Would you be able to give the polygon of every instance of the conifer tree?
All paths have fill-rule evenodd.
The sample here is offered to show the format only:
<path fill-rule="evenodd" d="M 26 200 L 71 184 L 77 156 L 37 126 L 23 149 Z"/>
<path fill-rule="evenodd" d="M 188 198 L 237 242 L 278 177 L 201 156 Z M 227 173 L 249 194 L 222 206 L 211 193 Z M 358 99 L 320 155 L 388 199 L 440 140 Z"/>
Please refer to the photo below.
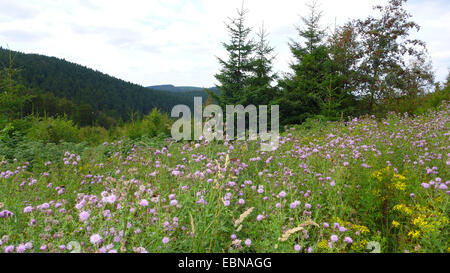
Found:
<path fill-rule="evenodd" d="M 258 39 L 255 45 L 255 53 L 252 60 L 253 66 L 249 80 L 249 86 L 245 90 L 246 93 L 244 97 L 245 101 L 242 103 L 246 105 L 252 104 L 257 105 L 269 105 L 275 97 L 277 89 L 272 85 L 278 77 L 276 73 L 273 72 L 273 62 L 275 58 L 273 54 L 274 50 L 270 45 L 267 39 L 268 34 L 265 29 L 264 23 L 257 34 Z"/>
<path fill-rule="evenodd" d="M 322 108 L 322 114 L 332 119 L 345 116 L 353 115 L 356 113 L 358 104 L 356 96 L 354 95 L 355 89 L 354 81 L 357 76 L 357 65 L 360 58 L 359 44 L 357 40 L 357 34 L 353 22 L 349 22 L 340 27 L 336 26 L 334 31 L 329 38 L 327 44 L 329 51 L 330 58 L 328 68 L 329 68 L 328 79 L 327 95 Z"/>
<path fill-rule="evenodd" d="M 275 103 L 280 105 L 280 111 L 284 124 L 291 123 L 301 123 L 307 118 L 319 114 L 324 100 L 327 94 L 327 87 L 329 83 L 327 78 L 329 61 L 328 49 L 324 43 L 325 32 L 320 26 L 320 21 L 322 14 L 318 11 L 317 2 L 314 1 L 308 4 L 310 11 L 309 16 L 301 18 L 306 26 L 297 28 L 301 41 L 293 41 L 289 44 L 294 60 L 291 64 L 292 73 L 286 74 L 284 78 L 279 81 L 279 85 L 282 90 Z"/>
<path fill-rule="evenodd" d="M 251 28 L 245 26 L 245 17 L 248 12 L 242 5 L 242 8 L 237 10 L 237 18 L 229 18 L 229 23 L 225 25 L 230 35 L 230 39 L 229 43 L 222 43 L 227 52 L 227 59 L 218 58 L 221 68 L 219 73 L 215 75 L 220 84 L 216 87 L 221 91 L 219 95 L 209 92 L 209 94 L 217 100 L 220 106 L 241 104 L 246 102 L 244 89 L 249 86 L 249 79 L 254 66 L 254 64 L 252 56 L 255 48 L 255 44 L 253 40 L 249 38 L 251 32 Z"/>
<path fill-rule="evenodd" d="M 23 109 L 26 103 L 34 97 L 30 94 L 30 90 L 26 88 L 18 79 L 20 73 L 20 69 L 14 67 L 14 60 L 15 56 L 13 57 L 10 51 L 9 56 L 9 62 L 8 66 L 0 70 L 0 113 L 4 113 L 8 116 L 10 120 L 23 117 Z"/>

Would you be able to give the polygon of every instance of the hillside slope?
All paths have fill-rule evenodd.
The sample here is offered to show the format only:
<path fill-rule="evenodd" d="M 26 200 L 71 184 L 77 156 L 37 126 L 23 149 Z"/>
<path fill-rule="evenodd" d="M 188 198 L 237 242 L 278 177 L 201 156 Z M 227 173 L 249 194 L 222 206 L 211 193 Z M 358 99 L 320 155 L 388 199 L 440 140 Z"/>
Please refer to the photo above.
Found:
<path fill-rule="evenodd" d="M 205 90 L 206 89 L 201 87 L 187 86 L 176 86 L 168 84 L 169 85 L 159 85 L 149 86 L 146 88 L 155 89 L 153 90 L 167 91 L 180 93 L 181 92 L 195 92 L 193 91 L 200 92 L 204 92 Z M 210 87 L 212 88 L 205 88 L 212 91 L 214 91 L 212 92 L 219 90 L 215 87 Z"/>
<path fill-rule="evenodd" d="M 193 105 L 193 97 L 201 95 L 206 101 L 207 95 L 205 92 L 189 92 L 177 93 L 151 89 L 135 84 L 121 80 L 78 64 L 72 63 L 62 59 L 35 54 L 27 54 L 19 52 L 11 51 L 0 48 L 0 64 L 2 68 L 8 65 L 10 53 L 14 58 L 14 67 L 19 68 L 21 80 L 25 86 L 44 92 L 49 92 L 60 98 L 65 98 L 73 102 L 78 105 L 89 104 L 96 111 L 103 111 L 108 115 L 116 118 L 129 119 L 129 114 L 136 111 L 146 114 L 156 107 L 169 113 L 174 105 L 180 104 Z"/>

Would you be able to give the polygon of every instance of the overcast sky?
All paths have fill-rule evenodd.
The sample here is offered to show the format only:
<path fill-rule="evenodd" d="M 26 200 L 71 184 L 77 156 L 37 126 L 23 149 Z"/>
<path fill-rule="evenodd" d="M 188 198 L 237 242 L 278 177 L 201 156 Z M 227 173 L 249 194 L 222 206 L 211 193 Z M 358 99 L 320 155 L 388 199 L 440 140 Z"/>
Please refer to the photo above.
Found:
<path fill-rule="evenodd" d="M 241 6 L 241 0 L 145 0 L 139 1 L 91 0 L 0 0 L 0 46 L 27 53 L 35 53 L 62 58 L 103 72 L 121 79 L 146 86 L 161 84 L 188 85 L 207 87 L 212 86 L 216 83 L 214 76 L 220 69 L 215 56 L 225 56 L 221 42 L 229 41 L 224 24 L 230 16 L 235 16 L 237 8 Z M 300 24 L 300 16 L 308 13 L 305 4 L 306 0 L 245 0 L 245 7 L 249 9 L 247 24 L 257 30 L 263 22 L 269 33 L 269 39 L 277 54 L 275 65 L 277 71 L 287 72 L 291 57 L 287 43 L 289 39 L 297 37 L 295 26 Z M 420 31 L 413 33 L 413 37 L 417 37 L 426 42 L 438 80 L 444 81 L 450 67 L 450 0 L 410 0 L 407 4 L 407 9 L 413 16 L 413 20 L 422 27 Z M 372 6 L 379 3 L 386 3 L 387 0 L 319 0 L 323 15 L 322 26 L 334 27 L 335 22 L 343 23 L 350 19 L 363 18 L 372 13 Z"/>

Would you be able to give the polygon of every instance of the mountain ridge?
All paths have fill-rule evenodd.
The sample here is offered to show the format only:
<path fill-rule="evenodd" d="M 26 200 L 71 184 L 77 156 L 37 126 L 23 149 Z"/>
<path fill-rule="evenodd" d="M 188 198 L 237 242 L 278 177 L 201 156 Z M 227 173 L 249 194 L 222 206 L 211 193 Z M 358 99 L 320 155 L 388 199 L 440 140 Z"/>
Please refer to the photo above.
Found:
<path fill-rule="evenodd" d="M 59 98 L 65 98 L 80 106 L 85 105 L 90 105 L 95 113 L 101 111 L 116 119 L 130 120 L 132 113 L 147 114 L 155 108 L 169 113 L 175 105 L 183 104 L 193 107 L 193 96 L 201 96 L 205 101 L 209 95 L 202 89 L 198 89 L 186 92 L 173 92 L 149 88 L 114 77 L 97 70 L 59 58 L 33 53 L 29 54 L 0 48 L 0 64 L 5 67 L 9 64 L 9 57 L 14 56 L 13 67 L 21 69 L 19 79 L 26 87 L 43 93 L 48 92 Z"/>
<path fill-rule="evenodd" d="M 163 91 L 176 92 L 188 92 L 201 91 L 205 91 L 205 89 L 213 91 L 217 90 L 217 87 L 210 87 L 206 88 L 193 86 L 175 86 L 171 84 L 162 84 L 164 85 L 159 85 L 147 86 L 146 88 Z"/>

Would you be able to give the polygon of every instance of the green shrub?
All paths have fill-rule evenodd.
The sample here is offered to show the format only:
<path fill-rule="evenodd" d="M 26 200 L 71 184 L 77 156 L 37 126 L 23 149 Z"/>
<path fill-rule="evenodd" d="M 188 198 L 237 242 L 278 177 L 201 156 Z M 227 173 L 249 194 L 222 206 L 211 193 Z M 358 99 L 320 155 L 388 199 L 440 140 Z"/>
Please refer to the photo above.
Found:
<path fill-rule="evenodd" d="M 143 137 L 147 137 L 151 138 L 161 136 L 161 135 L 168 136 L 170 132 L 170 126 L 171 122 L 167 114 L 161 113 L 156 107 L 149 115 L 145 116 L 142 120 L 138 120 L 124 125 L 124 132 L 127 137 L 134 140 L 139 139 Z"/>
<path fill-rule="evenodd" d="M 79 136 L 80 140 L 86 142 L 91 145 L 97 145 L 108 140 L 109 139 L 108 135 L 108 131 L 105 128 L 101 127 L 91 127 L 90 126 L 86 127 L 80 128 L 79 132 Z"/>
<path fill-rule="evenodd" d="M 145 117 L 144 116 L 143 124 L 145 135 L 151 137 L 155 137 L 162 134 L 167 135 L 168 135 L 170 131 L 169 127 L 170 123 L 167 114 L 162 114 L 159 110 L 155 108 L 150 114 Z"/>
<path fill-rule="evenodd" d="M 79 142 L 79 131 L 78 126 L 74 125 L 73 121 L 57 117 L 59 118 L 49 118 L 41 119 L 35 118 L 26 136 L 30 140 L 40 141 L 44 143 L 50 143 L 71 142 L 75 143 Z"/>

